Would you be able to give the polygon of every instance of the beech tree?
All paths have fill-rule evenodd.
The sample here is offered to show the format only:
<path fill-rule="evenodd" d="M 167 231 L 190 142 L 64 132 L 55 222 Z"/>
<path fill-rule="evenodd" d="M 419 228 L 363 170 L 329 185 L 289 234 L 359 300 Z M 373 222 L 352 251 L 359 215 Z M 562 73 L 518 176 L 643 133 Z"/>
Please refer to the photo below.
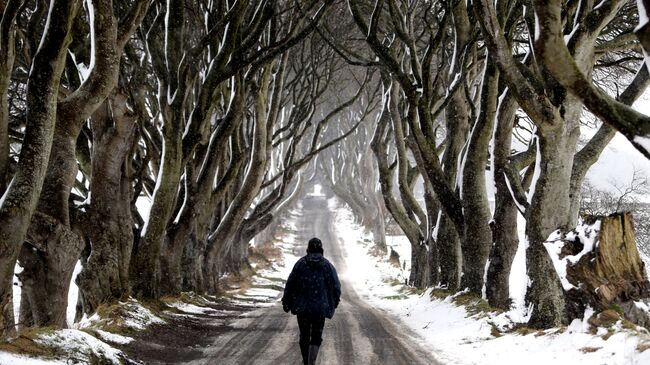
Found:
<path fill-rule="evenodd" d="M 86 74 L 81 70 L 80 81 L 67 77 L 72 86 L 77 88 L 57 103 L 52 153 L 50 157 L 43 190 L 24 245 L 19 260 L 23 270 L 20 277 L 23 284 L 23 298 L 21 305 L 23 324 L 30 324 L 29 318 L 37 326 L 52 325 L 65 327 L 65 316 L 68 299 L 68 288 L 74 267 L 85 244 L 83 234 L 76 230 L 70 218 L 69 197 L 77 174 L 76 141 L 84 123 L 104 102 L 117 84 L 120 68 L 120 56 L 125 45 L 143 17 L 147 7 L 147 1 L 136 2 L 126 10 L 121 23 L 117 22 L 112 1 L 87 1 L 85 5 L 90 33 L 88 48 L 90 52 Z M 128 290 L 128 281 L 118 276 L 113 280 L 122 287 L 111 288 L 114 293 L 119 292 L 118 298 Z M 93 257 L 103 262 L 102 255 L 98 253 Z M 93 275 L 100 275 L 106 272 L 101 269 Z M 86 291 L 85 297 L 98 294 Z M 111 196 L 112 192 L 104 192 L 104 197 Z M 98 168 L 100 159 L 95 159 Z M 93 277 L 90 281 L 100 280 Z M 98 184 L 100 179 L 93 179 Z"/>
<path fill-rule="evenodd" d="M 12 291 L 12 277 L 20 246 L 25 238 L 30 220 L 35 210 L 42 189 L 52 144 L 56 115 L 58 90 L 65 62 L 66 51 L 70 41 L 70 29 L 80 5 L 79 1 L 53 0 L 50 4 L 47 25 L 43 30 L 41 41 L 35 52 L 27 84 L 26 97 L 26 128 L 16 172 L 2 197 L 0 208 L 0 270 L 2 274 L 0 284 L 0 305 L 2 312 L 0 327 L 4 335 L 14 330 Z M 20 6 L 18 1 L 9 1 L 4 8 L 2 24 L 3 53 L 16 50 L 8 47 L 9 42 L 14 40 L 14 35 L 7 34 L 15 31 L 14 23 Z M 11 59 L 13 55 L 7 55 L 2 58 Z M 8 77 L 6 68 L 3 77 Z M 7 62 L 8 68 L 11 62 Z"/>
<path fill-rule="evenodd" d="M 260 78 L 254 81 L 259 100 L 255 106 L 256 119 L 253 139 L 251 161 L 260 162 L 259 168 L 250 170 L 235 198 L 235 203 L 222 219 L 225 224 L 215 237 L 228 241 L 232 240 L 234 233 L 233 223 L 241 220 L 261 183 L 267 155 L 266 145 L 267 127 L 271 128 L 272 124 L 267 123 L 267 106 L 274 59 L 306 37 L 326 11 L 327 5 L 317 1 L 310 2 L 303 8 L 291 8 L 288 12 L 278 11 L 290 4 L 263 2 L 259 6 L 240 1 L 230 8 L 220 2 L 209 5 L 207 9 L 197 9 L 199 13 L 204 13 L 209 21 L 203 28 L 205 33 L 201 36 L 188 32 L 184 2 L 170 0 L 166 8 L 160 7 L 147 35 L 147 47 L 157 79 L 159 92 L 158 99 L 163 126 L 163 154 L 152 200 L 151 214 L 145 225 L 136 249 L 134 267 L 134 293 L 139 296 L 156 298 L 160 295 L 160 256 L 164 247 L 167 225 L 173 214 L 180 181 L 186 162 L 194 156 L 197 146 L 206 141 L 213 116 L 211 112 L 219 100 L 219 85 L 249 67 L 246 83 L 253 81 L 252 76 L 261 70 Z M 205 74 L 200 77 L 190 61 L 202 55 L 206 58 L 203 64 Z M 214 250 L 208 249 L 211 253 L 208 261 L 216 258 Z M 180 257 L 181 245 L 172 257 Z M 173 12 L 175 17 L 167 16 L 167 12 Z M 207 268 L 209 276 L 214 268 Z M 195 86 L 198 94 L 192 96 Z"/>
<path fill-rule="evenodd" d="M 544 53 L 552 49 L 540 49 L 539 40 L 548 36 L 546 21 L 541 19 L 539 24 L 532 19 L 540 14 L 535 4 L 535 14 L 525 13 L 521 15 L 529 35 L 534 35 L 536 39 L 529 39 L 528 51 L 535 54 L 534 58 L 525 58 L 522 63 L 514 57 L 502 24 L 509 24 L 498 19 L 509 19 L 502 15 L 511 14 L 511 5 L 503 3 L 497 8 L 489 1 L 476 1 L 474 7 L 479 19 L 490 55 L 519 105 L 537 126 L 534 134 L 536 153 L 535 172 L 526 205 L 522 200 L 526 222 L 526 232 L 529 243 L 527 251 L 527 268 L 531 283 L 527 296 L 534 309 L 529 324 L 535 326 L 556 326 L 565 321 L 563 292 L 543 243 L 553 230 L 563 227 L 573 227 L 577 219 L 577 205 L 572 194 L 581 183 L 587 168 L 595 161 L 586 155 L 598 156 L 607 143 L 607 139 L 594 138 L 576 155 L 576 151 L 583 104 L 572 94 L 568 94 L 549 74 L 548 63 L 558 63 L 544 61 Z M 563 23 L 565 38 L 561 38 L 562 47 L 571 47 L 575 59 L 580 61 L 581 72 L 592 75 L 595 62 L 597 41 L 608 31 L 607 26 L 624 7 L 625 2 L 611 2 L 603 6 L 588 5 L 582 8 L 570 7 L 563 14 L 564 19 L 573 19 Z M 624 96 L 629 104 L 639 95 L 636 86 L 644 83 L 637 80 L 630 85 L 629 94 Z M 636 75 L 642 80 L 643 72 Z M 557 6 L 548 5 L 556 10 Z"/>
<path fill-rule="evenodd" d="M 650 84 L 647 53 L 650 43 L 647 0 L 577 1 L 552 0 L 396 1 L 391 0 L 227 1 L 70 0 L 30 1 L 0 1 L 0 273 L 1 328 L 4 336 L 15 330 L 11 283 L 15 270 L 22 285 L 19 325 L 65 327 L 68 289 L 76 265 L 82 265 L 77 279 L 81 312 L 91 314 L 101 306 L 124 298 L 154 299 L 187 291 L 216 294 L 223 275 L 247 270 L 250 241 L 264 239 L 289 205 L 304 193 L 304 186 L 319 181 L 350 206 L 358 222 L 372 231 L 377 247 L 385 247 L 384 216 L 389 213 L 411 243 L 412 267 L 408 284 L 418 287 L 441 286 L 452 292 L 465 289 L 501 309 L 510 309 L 509 276 L 517 247 L 525 245 L 531 327 L 551 327 L 568 322 L 565 300 L 575 300 L 563 290 L 544 243 L 553 232 L 577 226 L 587 172 L 619 130 L 648 157 L 649 118 L 631 107 Z M 518 222 L 525 222 L 526 242 L 518 240 Z M 582 135 L 587 123 L 598 130 L 589 139 Z"/>

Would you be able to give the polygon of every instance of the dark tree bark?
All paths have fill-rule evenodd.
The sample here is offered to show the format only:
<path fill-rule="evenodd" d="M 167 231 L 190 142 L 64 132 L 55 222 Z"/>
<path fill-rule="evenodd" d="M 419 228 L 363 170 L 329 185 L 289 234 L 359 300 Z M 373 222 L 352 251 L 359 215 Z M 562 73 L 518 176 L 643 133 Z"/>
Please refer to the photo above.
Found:
<path fill-rule="evenodd" d="M 184 118 L 183 103 L 188 91 L 185 86 L 184 72 L 180 68 L 186 32 L 185 19 L 185 6 L 181 0 L 167 0 L 167 11 L 172 12 L 174 16 L 165 16 L 164 33 L 151 33 L 147 40 L 150 52 L 156 52 L 152 57 L 160 90 L 165 90 L 159 93 L 158 102 L 163 120 L 163 144 L 160 165 L 156 179 L 156 185 L 153 195 L 149 217 L 142 230 L 131 268 L 132 288 L 134 296 L 144 298 L 158 298 L 161 293 L 160 287 L 161 273 L 159 258 L 166 238 L 165 232 L 172 215 L 178 193 L 178 188 L 183 169 L 183 144 Z"/>
<path fill-rule="evenodd" d="M 500 106 L 494 140 L 493 155 L 494 180 L 496 187 L 494 221 L 492 226 L 493 244 L 489 258 L 490 264 L 487 272 L 486 295 L 489 305 L 506 310 L 510 308 L 510 300 L 509 281 L 512 264 L 519 244 L 517 225 L 518 210 L 509 188 L 506 174 L 512 141 L 512 131 L 514 124 L 517 105 L 511 94 L 504 95 Z"/>
<path fill-rule="evenodd" d="M 5 191 L 8 183 L 8 172 L 10 159 L 9 148 L 9 114 L 8 91 L 11 79 L 15 57 L 15 20 L 20 9 L 21 4 L 21 0 L 9 0 L 4 6 L 0 6 L 0 14 L 2 14 L 0 24 L 0 191 Z"/>
<path fill-rule="evenodd" d="M 12 333 L 14 324 L 12 300 L 12 277 L 20 246 L 25 238 L 31 217 L 34 212 L 42 188 L 51 148 L 56 115 L 56 105 L 61 73 L 64 67 L 65 53 L 70 40 L 70 31 L 74 17 L 79 7 L 79 1 L 53 0 L 48 17 L 48 26 L 43 35 L 40 46 L 34 57 L 27 89 L 27 125 L 16 174 L 3 196 L 0 212 L 0 305 L 1 314 L 0 329 L 3 334 Z"/>
<path fill-rule="evenodd" d="M 113 2 L 109 0 L 94 0 L 92 4 L 94 14 L 91 37 L 94 65 L 85 81 L 73 92 L 57 104 L 57 120 L 54 132 L 53 145 L 43 189 L 37 208 L 38 214 L 32 220 L 28 234 L 29 238 L 28 247 L 46 251 L 39 253 L 43 259 L 41 263 L 46 268 L 42 272 L 45 277 L 35 279 L 35 283 L 54 283 L 65 286 L 69 285 L 72 272 L 84 246 L 83 234 L 71 226 L 69 202 L 71 190 L 74 186 L 78 170 L 76 144 L 84 122 L 102 103 L 115 86 L 119 75 L 120 54 L 126 40 L 135 29 L 135 22 L 141 20 L 145 9 L 146 1 L 138 1 L 134 6 L 126 20 L 125 29 L 118 29 L 118 23 L 113 14 Z M 33 313 L 37 325 L 52 325 L 65 327 L 65 305 L 49 307 L 46 313 Z M 48 285 L 46 294 L 55 302 L 67 302 L 67 289 L 52 291 Z M 40 303 L 34 303 L 30 306 L 33 311 L 41 310 Z M 40 318 L 52 321 L 41 323 Z M 28 259 L 21 256 L 20 261 Z M 37 292 L 37 288 L 28 290 Z M 54 223 L 60 227 L 52 227 Z"/>
<path fill-rule="evenodd" d="M 484 283 L 485 268 L 492 244 L 492 233 L 489 226 L 492 216 L 489 205 L 487 194 L 485 176 L 485 167 L 488 161 L 488 150 L 491 138 L 493 138 L 493 127 L 496 115 L 499 73 L 495 65 L 488 62 L 485 66 L 481 95 L 480 106 L 481 110 L 471 132 L 464 163 L 462 185 L 462 197 L 465 211 L 472 213 L 466 215 L 466 229 L 464 239 L 462 243 L 463 267 L 462 288 L 469 288 L 470 292 L 481 296 Z"/>
<path fill-rule="evenodd" d="M 572 160 L 577 137 L 576 133 L 566 134 L 560 127 L 542 132 L 538 137 L 538 153 L 535 168 L 539 170 L 539 178 L 532 187 L 533 194 L 527 214 L 526 234 L 529 241 L 526 253 L 527 271 L 531 282 L 526 296 L 529 303 L 534 303 L 533 313 L 528 324 L 535 327 L 559 326 L 566 321 L 564 310 L 564 294 L 551 260 L 545 247 L 544 243 L 552 232 L 559 227 L 567 227 L 569 220 L 569 195 Z"/>
<path fill-rule="evenodd" d="M 133 242 L 133 219 L 131 215 L 131 204 L 133 191 L 131 181 L 130 154 L 134 141 L 136 126 L 134 117 L 129 114 L 126 104 L 126 96 L 118 93 L 106 101 L 92 117 L 91 124 L 93 135 L 91 190 L 92 198 L 86 219 L 87 225 L 85 231 L 92 243 L 90 255 L 77 279 L 84 313 L 89 314 L 94 313 L 99 305 L 127 297 L 129 293 L 129 281 L 128 272 Z"/>
<path fill-rule="evenodd" d="M 204 259 L 206 264 L 205 280 L 209 291 L 214 292 L 218 289 L 218 272 L 214 272 L 215 265 L 219 265 L 233 246 L 237 232 L 237 225 L 242 222 L 248 208 L 259 191 L 264 180 L 269 151 L 267 102 L 269 102 L 268 94 L 272 73 L 272 67 L 266 67 L 257 86 L 257 97 L 255 105 L 255 111 L 256 117 L 253 129 L 253 134 L 249 165 L 254 167 L 249 169 L 237 193 L 230 203 L 228 210 L 222 218 L 217 229 L 209 238 L 209 245 Z"/>
<path fill-rule="evenodd" d="M 447 122 L 446 147 L 442 160 L 444 172 L 447 183 L 451 186 L 456 186 L 460 158 L 469 133 L 469 103 L 459 90 L 452 98 L 448 106 L 445 110 L 445 118 Z M 460 289 L 460 283 L 462 267 L 462 254 L 460 237 L 455 226 L 446 212 L 442 211 L 439 223 L 437 240 L 439 244 L 441 280 L 440 284 L 454 291 Z"/>

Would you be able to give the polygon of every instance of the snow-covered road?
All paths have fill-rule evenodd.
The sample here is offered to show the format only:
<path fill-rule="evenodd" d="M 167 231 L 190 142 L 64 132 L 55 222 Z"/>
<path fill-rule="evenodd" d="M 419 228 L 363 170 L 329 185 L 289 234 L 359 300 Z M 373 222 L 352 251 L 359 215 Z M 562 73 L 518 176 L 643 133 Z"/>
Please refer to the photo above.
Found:
<path fill-rule="evenodd" d="M 298 222 L 299 236 L 298 242 L 304 242 L 304 245 L 297 245 L 295 249 L 296 255 L 301 255 L 305 252 L 307 240 L 314 236 L 321 238 L 324 244 L 325 256 L 332 261 L 341 275 L 343 292 L 342 301 L 333 319 L 326 322 L 323 336 L 324 340 L 319 357 L 318 364 L 438 364 L 425 349 L 420 347 L 403 325 L 396 324 L 385 312 L 372 308 L 359 297 L 352 286 L 345 278 L 346 264 L 340 243 L 346 241 L 337 239 L 332 214 L 324 197 L 317 196 L 304 200 L 302 215 Z M 279 304 L 246 313 L 243 318 L 232 323 L 233 330 L 216 337 L 215 342 L 204 350 L 205 356 L 192 362 L 192 364 L 301 364 L 298 342 L 298 330 L 295 317 L 284 313 Z"/>

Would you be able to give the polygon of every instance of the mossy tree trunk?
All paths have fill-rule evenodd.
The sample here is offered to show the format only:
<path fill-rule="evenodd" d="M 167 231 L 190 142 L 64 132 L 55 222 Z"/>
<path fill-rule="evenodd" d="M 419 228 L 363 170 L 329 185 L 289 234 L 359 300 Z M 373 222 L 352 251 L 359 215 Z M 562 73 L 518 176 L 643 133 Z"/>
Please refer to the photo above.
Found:
<path fill-rule="evenodd" d="M 84 313 L 93 314 L 99 305 L 124 298 L 129 295 L 129 278 L 128 273 L 133 243 L 133 219 L 131 213 L 132 193 L 130 155 L 136 134 L 135 117 L 128 112 L 125 95 L 117 94 L 105 102 L 91 119 L 91 127 L 93 135 L 91 190 L 92 198 L 90 204 L 85 231 L 92 243 L 91 251 L 77 279 Z"/>
<path fill-rule="evenodd" d="M 27 255 L 31 255 L 29 249 L 42 251 L 35 254 L 41 258 L 39 265 L 45 265 L 45 270 L 31 268 L 27 270 L 33 274 L 41 273 L 46 276 L 34 278 L 34 284 L 47 283 L 46 292 L 33 296 L 37 301 L 42 294 L 55 303 L 62 303 L 43 309 L 39 303 L 32 303 L 29 307 L 34 311 L 45 309 L 45 313 L 32 313 L 37 325 L 51 325 L 66 327 L 65 315 L 68 287 L 73 270 L 84 246 L 84 235 L 81 229 L 73 227 L 70 217 L 69 197 L 78 173 L 77 152 L 77 141 L 83 124 L 104 101 L 117 83 L 120 61 L 119 55 L 126 42 L 143 16 L 146 9 L 146 1 L 137 1 L 129 11 L 122 24 L 118 24 L 113 13 L 113 2 L 109 0 L 93 0 L 92 5 L 94 14 L 92 27 L 91 44 L 93 67 L 85 80 L 70 94 L 57 104 L 57 120 L 54 132 L 53 149 L 49 161 L 43 190 L 37 208 L 39 214 L 34 216 L 28 234 L 27 250 L 21 251 Z M 34 263 L 38 261 L 21 256 L 20 261 Z M 35 293 L 40 289 L 24 288 L 30 292 Z"/>
<path fill-rule="evenodd" d="M 529 243 L 526 251 L 527 267 L 530 284 L 526 297 L 528 302 L 533 304 L 533 312 L 529 322 L 529 326 L 541 328 L 559 326 L 566 322 L 564 310 L 564 294 L 558 277 L 544 243 L 552 232 L 561 227 L 566 227 L 569 223 L 569 211 L 570 199 L 569 195 L 573 156 L 579 133 L 575 129 L 570 132 L 566 131 L 565 122 L 558 120 L 555 128 L 543 130 L 538 135 L 538 150 L 535 169 L 539 172 L 538 178 L 532 187 L 532 198 L 527 213 L 526 233 Z"/>
<path fill-rule="evenodd" d="M 512 265 L 519 243 L 517 225 L 518 212 L 516 203 L 511 194 L 507 179 L 506 172 L 509 167 L 509 158 L 511 153 L 512 137 L 512 131 L 514 124 L 517 105 L 512 95 L 509 93 L 504 95 L 500 106 L 494 140 L 493 155 L 494 180 L 496 185 L 494 220 L 492 228 L 493 236 L 493 245 L 490 253 L 486 284 L 486 295 L 489 305 L 506 310 L 510 308 L 510 301 L 509 281 Z"/>
<path fill-rule="evenodd" d="M 499 73 L 495 65 L 491 63 L 486 63 L 482 85 L 480 105 L 481 110 L 471 132 L 466 154 L 463 170 L 462 189 L 462 197 L 465 211 L 470 213 L 466 215 L 465 235 L 462 244 L 463 266 L 463 274 L 461 288 L 468 288 L 471 293 L 481 295 L 484 283 L 485 270 L 492 243 L 492 234 L 489 224 L 492 218 L 487 195 L 485 173 L 485 167 L 488 161 L 488 152 L 490 141 L 493 137 L 493 127 L 496 115 Z"/>
<path fill-rule="evenodd" d="M 27 102 L 26 129 L 16 174 L 3 196 L 0 212 L 0 329 L 3 335 L 14 331 L 14 318 L 12 300 L 12 278 L 14 274 L 14 268 L 19 252 L 19 248 L 25 237 L 43 185 L 53 139 L 60 79 L 64 66 L 67 47 L 70 41 L 70 30 L 76 13 L 80 6 L 80 2 L 76 0 L 52 0 L 47 25 L 39 47 L 34 57 L 27 88 Z"/>
<path fill-rule="evenodd" d="M 8 183 L 10 158 L 9 139 L 9 105 L 8 94 L 15 58 L 15 21 L 21 6 L 21 0 L 10 0 L 0 6 L 1 21 L 0 24 L 0 191 L 4 192 Z"/>

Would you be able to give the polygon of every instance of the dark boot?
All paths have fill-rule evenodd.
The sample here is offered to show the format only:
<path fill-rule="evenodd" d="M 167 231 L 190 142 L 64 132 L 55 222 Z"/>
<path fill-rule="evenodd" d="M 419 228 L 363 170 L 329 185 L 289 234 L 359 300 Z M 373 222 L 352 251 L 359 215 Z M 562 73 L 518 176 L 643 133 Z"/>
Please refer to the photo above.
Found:
<path fill-rule="evenodd" d="M 309 351 L 309 344 L 306 344 L 300 343 L 300 348 L 303 361 L 303 363 L 304 365 L 308 365 Z"/>
<path fill-rule="evenodd" d="M 317 345 L 310 345 L 309 348 L 309 360 L 308 364 L 310 365 L 314 365 L 316 364 L 316 360 L 319 350 L 319 346 Z"/>

